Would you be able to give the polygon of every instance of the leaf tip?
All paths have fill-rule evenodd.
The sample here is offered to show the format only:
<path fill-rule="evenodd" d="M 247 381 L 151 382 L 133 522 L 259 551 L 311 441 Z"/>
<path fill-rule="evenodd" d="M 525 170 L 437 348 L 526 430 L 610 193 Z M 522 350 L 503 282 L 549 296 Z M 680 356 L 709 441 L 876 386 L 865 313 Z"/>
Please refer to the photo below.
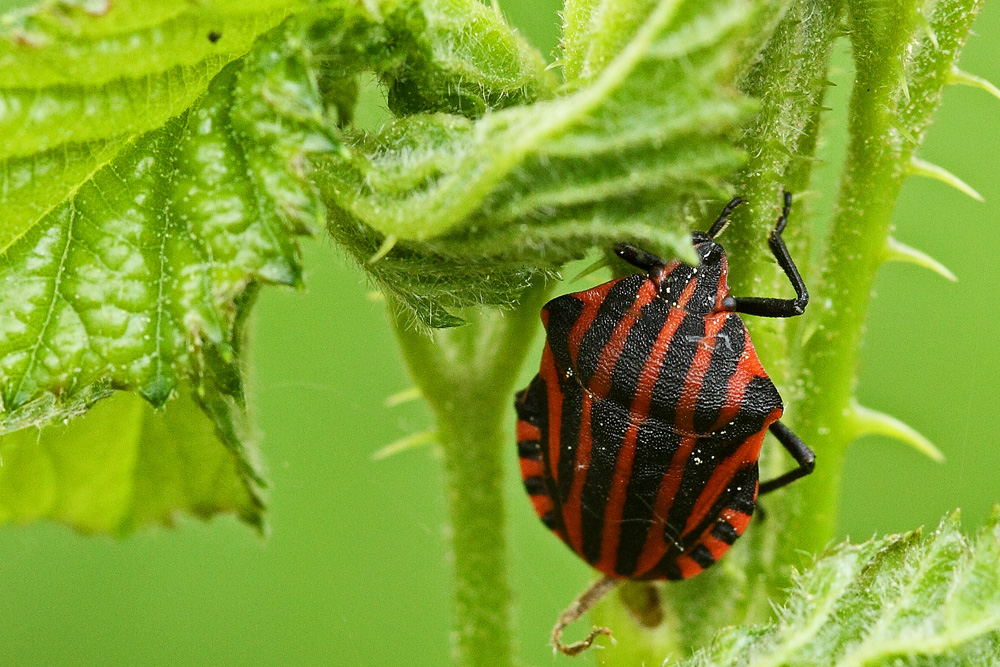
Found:
<path fill-rule="evenodd" d="M 141 388 L 139 394 L 155 408 L 160 409 L 164 408 L 173 393 L 174 387 L 174 383 L 173 379 L 163 374 L 158 374 Z"/>

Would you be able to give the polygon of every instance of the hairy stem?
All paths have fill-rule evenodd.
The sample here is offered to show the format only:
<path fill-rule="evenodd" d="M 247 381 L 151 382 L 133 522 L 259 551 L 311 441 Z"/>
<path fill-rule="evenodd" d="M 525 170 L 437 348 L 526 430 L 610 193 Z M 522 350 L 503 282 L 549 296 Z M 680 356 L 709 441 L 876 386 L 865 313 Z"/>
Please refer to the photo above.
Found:
<path fill-rule="evenodd" d="M 843 3 L 835 0 L 800 0 L 789 10 L 758 62 L 746 74 L 742 86 L 745 91 L 761 100 L 761 109 L 743 144 L 751 157 L 740 176 L 741 194 L 750 201 L 744 224 L 735 229 L 731 242 L 733 262 L 732 287 L 738 295 L 788 297 L 793 294 L 787 278 L 778 267 L 766 243 L 779 213 L 783 190 L 797 195 L 785 237 L 801 274 L 809 277 L 809 223 L 801 195 L 808 189 L 826 92 L 830 55 L 842 21 Z M 780 492 L 763 500 L 769 521 L 757 521 L 748 538 L 746 602 L 741 606 L 742 616 L 731 620 L 765 620 L 770 614 L 770 603 L 782 599 L 788 586 L 789 561 L 781 559 L 778 545 L 787 539 L 789 517 L 801 508 Z M 746 318 L 756 349 L 787 402 L 795 397 L 797 367 L 793 362 L 796 336 L 802 318 L 784 319 Z M 761 480 L 773 479 L 791 467 L 790 458 L 772 437 L 766 439 L 760 466 Z M 793 410 L 783 417 L 784 423 L 793 423 L 797 415 Z"/>
<path fill-rule="evenodd" d="M 472 313 L 466 326 L 427 333 L 410 328 L 398 307 L 393 312 L 395 328 L 406 362 L 435 415 L 438 437 L 444 453 L 447 498 L 454 572 L 455 648 L 457 664 L 469 667 L 515 665 L 511 610 L 511 590 L 508 575 L 505 519 L 503 496 L 503 456 L 512 454 L 512 440 L 504 425 L 512 400 L 513 385 L 538 326 L 534 320 L 547 291 L 541 282 L 529 288 L 517 308 L 509 312 Z"/>
<path fill-rule="evenodd" d="M 900 7 L 892 14 L 894 26 L 871 17 L 884 16 L 870 6 L 876 3 L 856 0 L 850 4 L 850 24 L 857 72 L 849 110 L 850 141 L 819 287 L 822 299 L 813 305 L 812 333 L 802 351 L 804 392 L 795 407 L 800 436 L 814 447 L 818 455 L 815 474 L 789 489 L 790 501 L 804 510 L 795 515 L 786 529 L 793 538 L 782 543 L 783 558 L 792 561 L 795 550 L 819 551 L 829 542 L 835 528 L 836 504 L 845 449 L 860 432 L 852 410 L 862 334 L 876 272 L 886 258 L 892 213 L 912 158 L 941 99 L 941 93 L 981 4 L 980 0 L 955 0 L 939 3 L 925 28 L 914 7 Z M 934 39 L 916 36 L 921 32 L 935 35 Z"/>
<path fill-rule="evenodd" d="M 903 182 L 912 171 L 911 160 L 935 111 L 980 3 L 968 0 L 937 4 L 926 28 L 908 2 L 890 8 L 888 25 L 874 0 L 855 0 L 848 9 L 858 74 L 850 106 L 850 144 L 840 188 L 838 204 L 821 271 L 808 272 L 808 231 L 801 200 L 796 203 L 795 223 L 788 226 L 788 241 L 804 274 L 822 277 L 809 283 L 814 298 L 805 317 L 793 322 L 748 319 L 757 350 L 786 399 L 786 420 L 819 455 L 815 474 L 764 500 L 769 520 L 757 524 L 728 560 L 692 581 L 669 584 L 665 592 L 666 617 L 674 632 L 651 632 L 629 627 L 647 650 L 630 647 L 630 654 L 652 657 L 666 645 L 685 651 L 701 643 L 721 624 L 766 620 L 773 603 L 782 599 L 789 583 L 790 565 L 802 565 L 802 551 L 819 552 L 833 539 L 843 455 L 848 444 L 865 430 L 853 397 L 863 328 L 876 270 L 887 257 L 891 215 Z M 775 219 L 782 188 L 797 194 L 807 190 L 819 130 L 829 57 L 842 20 L 842 3 L 802 1 L 793 6 L 743 83 L 744 90 L 762 101 L 757 119 L 744 136 L 749 162 L 741 173 L 739 194 L 750 202 L 735 218 L 724 239 L 733 265 L 731 281 L 734 294 L 780 296 L 790 291 L 785 277 L 777 270 L 763 242 Z M 771 478 L 791 465 L 786 454 L 769 441 L 761 462 L 761 478 Z M 629 664 L 620 649 L 608 664 Z M 629 622 L 620 612 L 615 619 L 619 626 Z M 616 627 L 607 611 L 600 620 Z M 706 609 L 706 599 L 717 601 Z"/>

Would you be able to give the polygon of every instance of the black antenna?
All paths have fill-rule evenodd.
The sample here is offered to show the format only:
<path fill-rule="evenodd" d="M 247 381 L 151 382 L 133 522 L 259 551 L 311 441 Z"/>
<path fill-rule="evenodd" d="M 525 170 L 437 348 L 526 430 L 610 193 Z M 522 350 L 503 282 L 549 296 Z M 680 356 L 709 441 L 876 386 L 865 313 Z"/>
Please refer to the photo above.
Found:
<path fill-rule="evenodd" d="M 723 232 L 729 221 L 728 216 L 739 206 L 747 202 L 739 197 L 734 197 L 725 207 L 707 232 L 708 239 L 714 239 Z"/>

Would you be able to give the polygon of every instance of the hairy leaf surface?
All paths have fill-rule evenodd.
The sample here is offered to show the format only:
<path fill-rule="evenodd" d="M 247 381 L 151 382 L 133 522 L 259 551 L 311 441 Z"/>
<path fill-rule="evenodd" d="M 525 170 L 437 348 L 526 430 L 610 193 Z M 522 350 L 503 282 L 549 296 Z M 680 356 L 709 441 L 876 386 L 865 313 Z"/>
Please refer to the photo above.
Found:
<path fill-rule="evenodd" d="M 210 81 L 227 63 L 245 54 L 259 35 L 275 26 L 298 3 L 294 0 L 258 0 L 236 3 L 210 1 L 196 4 L 180 0 L 152 3 L 129 0 L 114 3 L 114 9 L 90 14 L 67 4 L 50 4 L 6 16 L 0 27 L 0 164 L 1 251 L 28 232 L 119 151 L 126 141 L 159 126 L 191 106 L 206 91 Z M 210 33 L 220 36 L 216 42 L 209 40 Z"/>
<path fill-rule="evenodd" d="M 743 0 L 628 2 L 637 29 L 594 73 L 569 80 L 556 94 L 483 114 L 425 113 L 401 117 L 379 131 L 348 133 L 349 154 L 329 154 L 322 162 L 318 180 L 331 211 L 333 234 L 363 263 L 380 285 L 430 326 L 457 324 L 448 311 L 471 304 L 510 304 L 538 272 L 551 271 L 593 247 L 604 249 L 624 238 L 639 239 L 672 255 L 691 256 L 685 204 L 726 194 L 725 179 L 741 161 L 732 141 L 752 105 L 733 88 L 748 34 L 759 35 L 761 21 L 771 14 Z M 568 41 L 566 58 L 581 57 L 572 50 L 586 47 Z M 429 105 L 408 111 L 441 112 L 440 105 Z"/>
<path fill-rule="evenodd" d="M 288 14 L 290 4 L 258 2 L 232 8 L 164 2 L 151 12 L 143 3 L 123 3 L 94 16 L 60 4 L 15 17 L 0 48 L 0 73 L 0 132 L 13 138 L 0 146 L 0 241 L 0 434 L 76 416 L 115 390 L 136 391 L 166 416 L 139 415 L 137 404 L 122 396 L 79 425 L 27 430 L 0 438 L 0 456 L 11 457 L 0 493 L 0 520 L 56 517 L 84 530 L 120 531 L 142 523 L 167 521 L 176 509 L 203 515 L 224 509 L 262 526 L 261 479 L 245 437 L 240 361 L 241 329 L 259 283 L 298 284 L 301 271 L 294 237 L 322 224 L 322 208 L 306 181 L 307 154 L 337 147 L 326 126 L 320 94 L 299 47 L 280 28 L 254 42 Z M 157 467 L 159 475 L 127 469 L 129 462 Z M 167 475 L 171 455 L 185 465 Z M 17 473 L 28 469 L 50 471 L 38 478 Z M 105 439 L 117 420 L 123 431 Z"/>
<path fill-rule="evenodd" d="M 876 539 L 857 545 L 843 544 L 820 556 L 812 566 L 794 577 L 793 590 L 774 624 L 764 627 L 733 628 L 720 634 L 710 647 L 681 664 L 685 667 L 720 667 L 727 665 L 753 667 L 846 667 L 906 665 L 945 667 L 1000 665 L 1000 527 L 995 520 L 971 539 L 961 535 L 957 513 L 944 519 L 936 530 L 925 536 L 919 531 Z"/>

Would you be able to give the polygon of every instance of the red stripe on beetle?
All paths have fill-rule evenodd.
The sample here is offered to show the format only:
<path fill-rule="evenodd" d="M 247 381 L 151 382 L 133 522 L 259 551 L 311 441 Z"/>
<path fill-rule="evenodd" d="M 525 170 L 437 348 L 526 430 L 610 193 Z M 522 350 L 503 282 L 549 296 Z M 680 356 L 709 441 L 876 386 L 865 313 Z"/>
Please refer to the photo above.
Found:
<path fill-rule="evenodd" d="M 614 367 L 624 348 L 629 333 L 632 327 L 641 314 L 643 308 L 651 302 L 657 295 L 657 287 L 652 281 L 648 280 L 641 285 L 635 300 L 628 310 L 617 322 L 610 338 L 607 343 L 601 351 L 595 372 L 588 382 L 588 387 L 599 400 L 605 398 L 610 390 L 611 378 Z"/>
<path fill-rule="evenodd" d="M 645 363 L 640 373 L 639 384 L 634 395 L 630 410 L 631 419 L 618 457 L 604 517 L 600 558 L 595 567 L 604 572 L 614 572 L 620 535 L 620 524 L 624 508 L 628 482 L 631 477 L 639 426 L 648 415 L 652 394 L 670 343 L 686 314 L 683 309 L 694 292 L 696 286 L 692 280 L 678 298 L 676 309 L 672 309 L 665 324 L 660 331 L 652 353 Z"/>
<path fill-rule="evenodd" d="M 681 554 L 676 560 L 676 564 L 680 571 L 681 579 L 687 579 L 696 575 L 703 571 L 705 569 L 686 554 Z"/>
<path fill-rule="evenodd" d="M 519 442 L 532 441 L 540 441 L 542 436 L 541 431 L 538 427 L 527 422 L 528 421 L 519 420 L 517 424 L 517 439 Z"/>
<path fill-rule="evenodd" d="M 697 527 L 707 516 L 710 511 L 738 471 L 748 464 L 758 459 L 760 448 L 764 435 L 763 431 L 744 441 L 733 454 L 717 464 L 687 518 L 682 534 L 686 534 Z"/>
<path fill-rule="evenodd" d="M 583 546 L 582 525 L 582 494 L 587 471 L 590 465 L 592 444 L 591 417 L 593 399 L 590 393 L 584 389 L 582 400 L 582 415 L 578 433 L 575 464 L 570 492 L 566 502 L 563 506 L 563 515 L 570 546 L 578 553 L 582 553 Z"/>
<path fill-rule="evenodd" d="M 715 345 L 706 344 L 708 340 L 713 342 L 725 323 L 725 316 L 706 318 L 704 338 L 697 345 L 697 349 L 681 391 L 677 406 L 675 424 L 676 428 L 682 432 L 695 434 L 694 422 L 698 396 L 709 368 Z"/>
<path fill-rule="evenodd" d="M 730 508 L 724 508 L 720 514 L 720 518 L 732 525 L 738 535 L 742 535 L 748 526 L 751 518 L 751 516 L 743 512 Z"/>
<path fill-rule="evenodd" d="M 554 509 L 554 505 L 550 496 L 546 495 L 533 495 L 529 497 L 535 511 L 540 518 Z"/>
<path fill-rule="evenodd" d="M 648 412 L 656 382 L 662 370 L 663 361 L 668 351 L 669 346 L 686 315 L 684 308 L 694 291 L 694 285 L 690 284 L 680 295 L 677 307 L 670 310 L 665 323 L 661 329 L 651 351 L 650 357 L 646 360 L 640 373 L 639 382 L 633 398 L 633 408 L 641 408 L 641 416 L 648 416 Z"/>
<path fill-rule="evenodd" d="M 548 426 L 549 436 L 547 444 L 549 453 L 549 466 L 553 480 L 558 484 L 558 467 L 560 456 L 562 410 L 563 396 L 559 386 L 558 372 L 555 366 L 554 357 L 548 343 L 546 343 L 543 353 L 539 374 L 542 378 L 546 386 L 548 409 Z"/>
<path fill-rule="evenodd" d="M 684 471 L 688 464 L 688 460 L 697 441 L 692 435 L 681 439 L 680 445 L 672 458 L 668 469 L 661 482 L 654 508 L 654 519 L 647 533 L 646 541 L 642 549 L 634 576 L 641 576 L 657 565 L 671 546 L 666 543 L 664 536 L 666 521 L 680 486 Z"/>
<path fill-rule="evenodd" d="M 711 535 L 711 527 L 710 527 L 699 541 L 699 543 L 705 546 L 711 554 L 714 560 L 717 561 L 727 552 L 731 545 Z"/>
<path fill-rule="evenodd" d="M 570 330 L 568 341 L 571 362 L 577 365 L 579 347 L 586 332 L 591 326 L 599 311 L 601 305 L 609 292 L 620 279 L 610 281 L 593 289 L 576 295 L 584 304 L 584 308 Z"/>
<path fill-rule="evenodd" d="M 602 530 L 601 553 L 598 561 L 594 566 L 603 572 L 614 572 L 620 533 L 620 526 L 625 500 L 625 491 L 631 475 L 631 470 L 634 459 L 636 442 L 638 433 L 638 426 L 631 422 L 629 426 L 617 458 L 614 477 L 606 506 Z"/>
<path fill-rule="evenodd" d="M 729 380 L 726 399 L 720 411 L 718 419 L 711 429 L 713 433 L 719 431 L 736 418 L 742 406 L 746 390 L 751 381 L 758 376 L 752 364 L 748 362 L 748 358 L 756 358 L 756 354 L 748 335 L 744 329 L 745 338 L 744 345 L 744 354 L 738 362 L 735 370 Z"/>
<path fill-rule="evenodd" d="M 534 459 L 520 458 L 520 469 L 523 480 L 531 477 L 543 477 L 545 473 L 545 465 L 543 461 Z"/>

